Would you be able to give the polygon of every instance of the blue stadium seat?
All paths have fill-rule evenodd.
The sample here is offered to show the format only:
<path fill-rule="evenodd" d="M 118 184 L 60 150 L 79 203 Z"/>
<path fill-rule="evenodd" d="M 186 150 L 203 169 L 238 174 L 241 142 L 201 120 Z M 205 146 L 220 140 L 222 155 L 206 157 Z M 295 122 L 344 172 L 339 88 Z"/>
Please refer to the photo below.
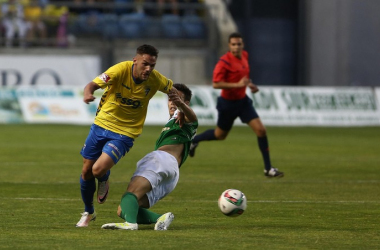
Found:
<path fill-rule="evenodd" d="M 134 2 L 134 0 L 114 0 L 114 2 L 116 7 L 117 8 L 113 11 L 118 15 L 128 14 L 133 12 L 133 5 L 127 7 L 126 4 L 133 4 Z"/>
<path fill-rule="evenodd" d="M 116 14 L 103 14 L 101 17 L 101 32 L 103 37 L 106 38 L 115 38 L 119 36 L 119 32 L 118 17 Z"/>
<path fill-rule="evenodd" d="M 186 38 L 195 39 L 202 39 L 206 38 L 207 34 L 206 31 L 206 27 L 203 21 L 199 16 L 193 15 L 185 15 L 182 19 L 182 25 Z"/>
<path fill-rule="evenodd" d="M 146 16 L 142 13 L 133 13 L 129 14 L 124 14 L 119 17 L 119 28 L 121 36 L 121 37 L 128 38 L 142 38 L 144 33 L 143 27 L 144 27 L 143 23 Z"/>
<path fill-rule="evenodd" d="M 85 28 L 87 25 L 87 15 L 85 14 L 80 14 L 77 18 L 74 24 L 74 28 L 76 33 L 79 34 L 83 32 L 84 32 Z"/>
<path fill-rule="evenodd" d="M 181 17 L 177 15 L 171 14 L 167 14 L 163 15 L 161 20 L 163 31 L 164 37 L 174 39 L 183 38 L 184 36 L 182 28 Z"/>
<path fill-rule="evenodd" d="M 101 25 L 101 17 L 99 13 L 95 12 L 88 12 L 90 13 L 81 14 L 78 16 L 76 24 L 77 28 L 76 31 L 80 33 L 78 34 L 88 35 L 99 34 Z"/>
<path fill-rule="evenodd" d="M 143 25 L 144 33 L 144 37 L 147 38 L 161 38 L 163 35 L 162 24 L 159 18 L 153 17 L 149 17 L 147 16 L 144 20 Z"/>

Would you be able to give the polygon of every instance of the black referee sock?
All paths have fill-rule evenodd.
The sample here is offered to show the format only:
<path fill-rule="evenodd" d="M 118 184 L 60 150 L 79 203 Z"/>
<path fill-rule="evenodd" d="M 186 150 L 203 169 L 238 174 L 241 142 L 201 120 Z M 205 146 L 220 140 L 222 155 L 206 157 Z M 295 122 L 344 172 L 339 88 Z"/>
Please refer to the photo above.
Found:
<path fill-rule="evenodd" d="M 269 149 L 268 140 L 266 136 L 264 137 L 256 137 L 258 138 L 258 142 L 259 148 L 262 154 L 264 162 L 265 168 L 266 170 L 270 170 L 272 166 L 271 165 L 269 153 Z"/>
<path fill-rule="evenodd" d="M 192 142 L 197 143 L 203 141 L 217 140 L 214 133 L 215 130 L 213 129 L 209 129 L 211 130 L 206 130 L 206 131 L 200 134 L 195 136 Z"/>

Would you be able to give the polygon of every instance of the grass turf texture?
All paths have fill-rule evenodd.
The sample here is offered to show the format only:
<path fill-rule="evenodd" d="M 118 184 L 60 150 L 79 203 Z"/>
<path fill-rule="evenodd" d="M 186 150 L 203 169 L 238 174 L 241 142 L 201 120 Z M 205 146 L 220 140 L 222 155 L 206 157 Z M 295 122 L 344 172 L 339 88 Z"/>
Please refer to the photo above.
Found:
<path fill-rule="evenodd" d="M 79 179 L 82 159 L 79 152 L 91 126 L 51 125 L 0 125 L 0 197 L 0 248 L 19 249 L 378 249 L 380 245 L 380 203 L 379 199 L 380 181 L 379 127 L 366 127 L 360 128 L 268 127 L 268 132 L 273 165 L 286 173 L 283 179 L 267 179 L 263 173 L 263 164 L 253 132 L 247 127 L 235 127 L 224 142 L 204 142 L 198 147 L 195 158 L 189 158 L 181 169 L 180 181 L 175 191 L 151 209 L 159 213 L 173 212 L 176 217 L 168 231 L 153 231 L 154 225 L 141 225 L 137 231 L 100 230 L 102 224 L 112 222 L 123 222 L 116 215 L 116 208 L 139 159 L 152 150 L 161 126 L 146 126 L 142 136 L 136 140 L 134 148 L 112 170 L 110 181 L 110 196 L 105 204 L 94 204 L 99 218 L 87 228 L 74 228 L 83 210 L 79 189 Z M 248 197 L 248 208 L 242 216 L 235 218 L 225 217 L 217 208 L 217 200 L 222 191 L 229 188 L 241 189 Z M 200 127 L 198 131 L 202 132 L 209 127 Z"/>

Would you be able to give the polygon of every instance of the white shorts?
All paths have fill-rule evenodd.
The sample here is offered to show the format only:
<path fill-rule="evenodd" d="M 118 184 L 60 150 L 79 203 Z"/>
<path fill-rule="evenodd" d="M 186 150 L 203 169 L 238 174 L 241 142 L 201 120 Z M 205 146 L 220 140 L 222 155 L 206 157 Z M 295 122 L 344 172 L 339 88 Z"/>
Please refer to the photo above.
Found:
<path fill-rule="evenodd" d="M 152 189 L 147 195 L 149 202 L 150 207 L 151 207 L 160 200 L 173 191 L 177 184 L 179 179 L 179 170 L 178 163 L 175 157 L 168 153 L 160 150 L 156 150 L 148 154 L 137 163 L 137 167 L 135 172 L 132 178 L 136 176 L 141 176 L 147 179 L 151 183 Z"/>

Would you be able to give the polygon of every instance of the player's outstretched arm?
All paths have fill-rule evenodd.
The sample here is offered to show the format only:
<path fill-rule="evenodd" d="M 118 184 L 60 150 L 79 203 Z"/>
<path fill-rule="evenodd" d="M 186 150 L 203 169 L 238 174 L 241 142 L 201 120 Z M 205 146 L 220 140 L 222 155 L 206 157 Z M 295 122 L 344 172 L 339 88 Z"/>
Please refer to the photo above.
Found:
<path fill-rule="evenodd" d="M 193 122 L 197 121 L 197 117 L 195 113 L 186 102 L 182 102 L 182 104 L 178 106 L 177 104 L 177 106 L 180 111 L 180 112 L 184 113 L 186 122 Z"/>
<path fill-rule="evenodd" d="M 84 94 L 83 101 L 87 104 L 95 100 L 95 96 L 94 98 L 93 94 L 96 90 L 100 88 L 96 83 L 92 82 L 91 82 L 87 84 L 84 89 Z"/>

